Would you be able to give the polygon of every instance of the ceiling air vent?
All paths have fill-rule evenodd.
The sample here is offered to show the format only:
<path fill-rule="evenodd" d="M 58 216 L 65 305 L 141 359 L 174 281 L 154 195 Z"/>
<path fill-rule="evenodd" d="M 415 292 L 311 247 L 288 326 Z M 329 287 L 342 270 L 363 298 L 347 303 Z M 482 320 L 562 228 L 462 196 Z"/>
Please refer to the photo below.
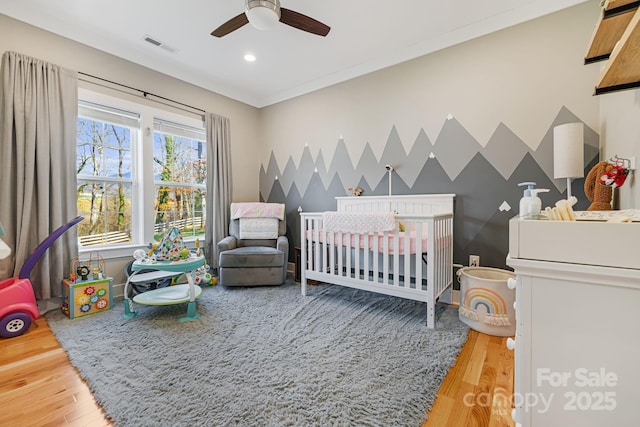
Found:
<path fill-rule="evenodd" d="M 178 50 L 158 40 L 154 37 L 147 35 L 145 35 L 144 40 L 145 41 L 156 46 L 161 48 L 171 53 L 174 53 Z"/>

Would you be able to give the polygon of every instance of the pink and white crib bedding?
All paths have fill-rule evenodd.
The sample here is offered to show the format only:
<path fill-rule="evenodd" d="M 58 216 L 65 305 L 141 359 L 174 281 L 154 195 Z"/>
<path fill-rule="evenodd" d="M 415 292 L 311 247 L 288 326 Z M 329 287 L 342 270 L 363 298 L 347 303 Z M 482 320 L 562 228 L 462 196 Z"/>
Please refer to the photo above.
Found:
<path fill-rule="evenodd" d="M 427 306 L 427 326 L 433 329 L 435 322 L 435 304 L 439 297 L 450 300 L 453 278 L 453 194 L 430 195 L 337 197 L 337 211 L 320 213 L 301 213 L 301 250 L 302 266 L 301 271 L 302 293 L 307 294 L 306 280 L 311 279 L 426 302 Z"/>
<path fill-rule="evenodd" d="M 417 243 L 417 235 L 415 230 L 407 232 L 403 230 L 396 234 L 392 232 L 360 233 L 329 231 L 325 228 L 317 230 L 307 230 L 307 239 L 318 240 L 322 243 L 330 241 L 332 245 L 353 248 L 358 248 L 374 252 L 404 255 L 406 253 L 411 254 L 416 253 L 417 248 L 427 248 L 427 235 L 425 230 L 421 234 L 421 241 Z"/>

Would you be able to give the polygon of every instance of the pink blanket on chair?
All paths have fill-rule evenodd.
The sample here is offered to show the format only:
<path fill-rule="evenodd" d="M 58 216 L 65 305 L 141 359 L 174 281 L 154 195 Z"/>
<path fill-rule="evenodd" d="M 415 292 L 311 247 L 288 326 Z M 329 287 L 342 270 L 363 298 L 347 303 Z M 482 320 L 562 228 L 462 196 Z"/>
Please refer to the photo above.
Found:
<path fill-rule="evenodd" d="M 251 202 L 253 203 L 231 203 L 231 219 L 246 218 L 276 218 L 280 220 L 284 220 L 285 208 L 285 204 L 273 203 Z"/>

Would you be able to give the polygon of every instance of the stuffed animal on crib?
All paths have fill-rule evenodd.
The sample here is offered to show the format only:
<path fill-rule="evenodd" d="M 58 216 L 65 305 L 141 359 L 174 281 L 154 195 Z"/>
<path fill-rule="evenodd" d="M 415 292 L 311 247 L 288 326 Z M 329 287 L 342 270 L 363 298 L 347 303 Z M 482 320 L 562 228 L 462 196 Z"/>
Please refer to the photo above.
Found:
<path fill-rule="evenodd" d="M 603 161 L 596 164 L 590 171 L 585 179 L 584 186 L 584 191 L 587 198 L 591 203 L 587 210 L 589 211 L 612 210 L 611 203 L 613 191 L 612 187 L 603 185 L 600 181 L 600 179 L 603 175 L 607 175 L 607 167 L 612 165 L 605 161 Z"/>
<path fill-rule="evenodd" d="M 350 187 L 347 189 L 351 192 L 351 196 L 359 196 L 363 193 L 363 189 L 359 187 Z"/>

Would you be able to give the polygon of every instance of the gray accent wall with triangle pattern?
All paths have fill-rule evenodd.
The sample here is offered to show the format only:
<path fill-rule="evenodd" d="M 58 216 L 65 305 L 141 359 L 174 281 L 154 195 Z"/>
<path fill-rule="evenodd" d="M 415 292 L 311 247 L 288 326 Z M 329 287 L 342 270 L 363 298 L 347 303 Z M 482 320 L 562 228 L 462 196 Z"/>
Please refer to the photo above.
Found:
<path fill-rule="evenodd" d="M 389 176 L 384 166 L 393 165 L 391 193 L 397 195 L 443 193 L 455 193 L 454 245 L 454 262 L 467 266 L 469 254 L 479 255 L 483 266 L 505 268 L 508 249 L 508 220 L 517 215 L 522 189 L 516 184 L 526 181 L 535 181 L 538 188 L 548 188 L 550 192 L 540 194 L 543 206 L 553 206 L 556 201 L 566 197 L 566 179 L 553 179 L 553 128 L 558 125 L 575 122 L 584 122 L 567 108 L 562 106 L 535 150 L 526 145 L 518 136 L 502 123 L 498 125 L 484 148 L 465 127 L 451 115 L 445 121 L 435 141 L 431 141 L 424 131 L 420 131 L 412 144 L 403 144 L 394 125 L 390 130 L 381 158 L 378 160 L 367 143 L 358 159 L 351 158 L 344 140 L 340 139 L 334 153 L 324 153 L 321 149 L 315 160 L 307 146 L 298 160 L 289 157 L 285 165 L 279 165 L 272 151 L 268 163 L 260 169 L 260 201 L 286 203 L 288 234 L 291 244 L 289 259 L 293 261 L 293 247 L 299 245 L 299 207 L 308 212 L 319 212 L 336 209 L 335 197 L 349 195 L 347 188 L 357 186 L 364 190 L 363 195 L 386 195 L 389 191 Z M 585 145 L 584 153 L 585 175 L 599 160 L 599 135 L 585 124 Z M 574 179 L 571 192 L 579 199 L 577 210 L 585 210 L 589 204 L 583 193 L 584 179 Z M 412 147 L 406 152 L 404 145 Z"/>

